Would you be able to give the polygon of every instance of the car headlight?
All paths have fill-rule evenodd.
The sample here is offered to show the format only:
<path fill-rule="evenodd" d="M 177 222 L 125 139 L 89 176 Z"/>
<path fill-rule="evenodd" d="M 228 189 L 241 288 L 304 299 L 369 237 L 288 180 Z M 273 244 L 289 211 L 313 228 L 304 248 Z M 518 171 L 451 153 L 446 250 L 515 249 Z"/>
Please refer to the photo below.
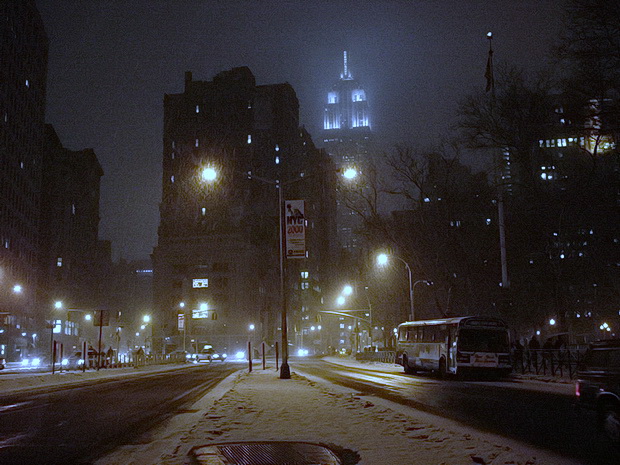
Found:
<path fill-rule="evenodd" d="M 41 361 L 39 358 L 34 358 L 32 361 L 32 366 L 39 366 Z"/>
<path fill-rule="evenodd" d="M 227 358 L 227 354 L 225 352 L 223 355 L 222 353 L 222 358 Z"/>
<path fill-rule="evenodd" d="M 192 357 L 192 355 L 190 354 L 186 354 L 186 359 L 191 359 Z"/>
<path fill-rule="evenodd" d="M 28 360 L 30 359 L 23 359 L 21 363 L 21 365 L 25 367 L 29 366 L 30 361 Z"/>
<path fill-rule="evenodd" d="M 84 363 L 84 359 L 79 359 L 78 361 L 78 365 L 83 365 Z"/>
<path fill-rule="evenodd" d="M 62 359 L 61 365 L 63 366 L 67 366 L 69 364 L 69 360 L 65 358 L 66 359 Z"/>
<path fill-rule="evenodd" d="M 219 358 L 220 357 L 219 354 L 213 354 L 213 358 Z"/>

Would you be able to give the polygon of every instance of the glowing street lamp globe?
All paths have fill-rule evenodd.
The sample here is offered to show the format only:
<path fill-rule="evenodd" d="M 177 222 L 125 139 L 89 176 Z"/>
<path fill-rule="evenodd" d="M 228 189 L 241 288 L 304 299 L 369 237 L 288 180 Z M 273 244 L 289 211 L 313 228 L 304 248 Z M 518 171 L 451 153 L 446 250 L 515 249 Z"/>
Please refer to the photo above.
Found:
<path fill-rule="evenodd" d="M 343 173 L 343 177 L 346 179 L 351 180 L 357 177 L 357 170 L 354 168 L 347 168 Z"/>
<path fill-rule="evenodd" d="M 143 317 L 143 321 L 144 323 L 148 323 L 152 320 L 151 319 L 150 315 L 144 315 Z"/>
<path fill-rule="evenodd" d="M 352 294 L 353 290 L 352 286 L 348 285 L 345 285 L 342 292 L 343 295 L 348 296 Z"/>
<path fill-rule="evenodd" d="M 20 294 L 22 291 L 22 286 L 18 284 L 17 284 L 13 286 L 13 292 L 17 294 Z"/>
<path fill-rule="evenodd" d="M 384 253 L 382 253 L 377 256 L 377 263 L 379 266 L 383 266 L 387 265 L 388 261 L 388 255 Z"/>
<path fill-rule="evenodd" d="M 339 296 L 336 301 L 337 305 L 341 306 L 344 305 L 346 300 L 344 296 Z"/>
<path fill-rule="evenodd" d="M 57 301 L 54 303 L 54 307 L 57 309 L 61 309 L 63 305 L 62 301 Z"/>
<path fill-rule="evenodd" d="M 211 167 L 207 167 L 202 170 L 201 175 L 203 181 L 208 182 L 214 182 L 217 178 L 217 171 L 213 168 Z"/>

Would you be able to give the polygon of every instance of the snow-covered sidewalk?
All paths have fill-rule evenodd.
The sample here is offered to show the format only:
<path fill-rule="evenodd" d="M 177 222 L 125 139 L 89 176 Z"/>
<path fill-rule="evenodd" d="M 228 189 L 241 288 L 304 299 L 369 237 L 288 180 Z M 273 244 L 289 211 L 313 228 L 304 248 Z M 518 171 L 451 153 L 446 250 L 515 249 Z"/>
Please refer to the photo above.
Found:
<path fill-rule="evenodd" d="M 423 464 L 570 464 L 574 462 L 505 438 L 477 431 L 452 421 L 379 399 L 362 397 L 347 389 L 317 380 L 308 379 L 293 370 L 292 380 L 280 380 L 275 369 L 243 371 L 232 374 L 213 391 L 166 425 L 142 438 L 136 444 L 124 447 L 96 463 L 100 465 L 127 464 L 150 464 L 177 465 L 193 463 L 188 455 L 192 447 L 222 442 L 275 440 L 280 441 L 299 441 L 332 444 L 355 451 L 361 456 L 360 464 L 392 465 Z"/>

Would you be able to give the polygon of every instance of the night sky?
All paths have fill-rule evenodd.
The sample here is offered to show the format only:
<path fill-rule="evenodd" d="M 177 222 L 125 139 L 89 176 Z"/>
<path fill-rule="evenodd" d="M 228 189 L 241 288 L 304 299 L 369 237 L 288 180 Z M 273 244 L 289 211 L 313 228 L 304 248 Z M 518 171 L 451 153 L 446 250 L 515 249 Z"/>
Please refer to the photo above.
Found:
<path fill-rule="evenodd" d="M 36 0 L 49 38 L 47 122 L 53 124 L 64 145 L 71 150 L 93 147 L 105 172 L 102 182 L 100 238 L 113 241 L 114 258 L 139 259 L 148 257 L 157 241 L 158 206 L 161 196 L 161 177 L 163 94 L 183 92 L 184 72 L 191 69 L 195 80 L 211 80 L 216 73 L 237 66 L 249 66 L 260 84 L 291 83 L 300 101 L 301 120 L 319 146 L 325 95 L 342 70 L 342 50 L 349 51 L 349 66 L 354 78 L 359 79 L 365 87 L 373 116 L 372 127 L 384 148 L 399 144 L 427 146 L 449 132 L 454 122 L 456 102 L 465 94 L 485 86 L 484 74 L 488 48 L 487 31 L 493 31 L 495 57 L 534 71 L 548 65 L 550 49 L 561 27 L 562 0 L 426 1 L 254 1 L 160 0 L 94 1 Z"/>

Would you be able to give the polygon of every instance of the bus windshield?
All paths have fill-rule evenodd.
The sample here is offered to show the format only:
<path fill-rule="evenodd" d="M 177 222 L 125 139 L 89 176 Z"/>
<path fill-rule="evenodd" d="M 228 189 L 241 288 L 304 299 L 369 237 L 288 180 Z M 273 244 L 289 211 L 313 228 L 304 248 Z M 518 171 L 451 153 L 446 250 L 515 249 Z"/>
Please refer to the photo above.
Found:
<path fill-rule="evenodd" d="M 509 344 L 507 331 L 483 329 L 470 329 L 468 328 L 459 330 L 458 343 L 459 351 L 484 352 L 491 352 L 495 353 L 502 352 L 509 352 Z"/>

